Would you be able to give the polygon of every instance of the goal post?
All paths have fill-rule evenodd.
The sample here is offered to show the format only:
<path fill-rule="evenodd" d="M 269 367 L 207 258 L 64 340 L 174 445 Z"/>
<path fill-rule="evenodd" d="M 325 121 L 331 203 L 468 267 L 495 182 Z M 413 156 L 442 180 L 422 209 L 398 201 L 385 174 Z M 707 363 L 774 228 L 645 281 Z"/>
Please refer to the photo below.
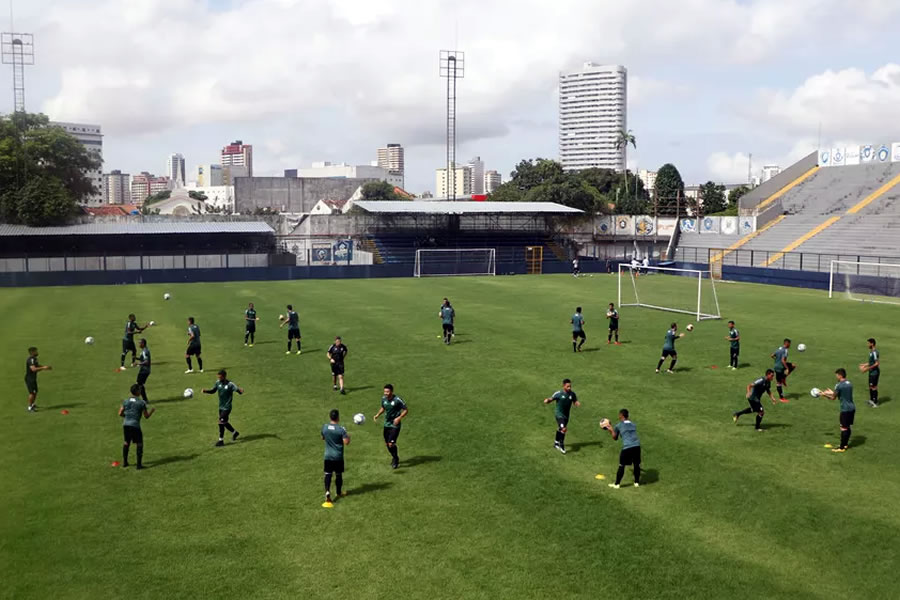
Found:
<path fill-rule="evenodd" d="M 457 276 L 496 275 L 496 248 L 472 248 L 468 249 L 416 249 L 414 272 L 414 277 L 439 276 Z"/>
<path fill-rule="evenodd" d="M 622 307 L 633 306 L 693 315 L 698 321 L 721 318 L 719 303 L 714 280 L 710 271 L 669 267 L 640 266 L 636 267 L 620 262 L 618 270 L 618 305 Z"/>
<path fill-rule="evenodd" d="M 900 304 L 900 264 L 836 260 L 832 260 L 830 264 L 829 281 L 829 299 L 841 293 L 849 300 L 887 304 Z"/>

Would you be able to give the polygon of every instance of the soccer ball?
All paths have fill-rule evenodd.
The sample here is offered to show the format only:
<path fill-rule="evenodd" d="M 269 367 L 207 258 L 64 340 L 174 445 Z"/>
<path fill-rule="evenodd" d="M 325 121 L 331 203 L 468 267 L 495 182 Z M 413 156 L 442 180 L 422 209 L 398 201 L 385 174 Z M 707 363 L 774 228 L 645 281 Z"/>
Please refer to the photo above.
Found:
<path fill-rule="evenodd" d="M 279 320 L 284 320 L 284 315 L 282 314 L 279 315 Z"/>
<path fill-rule="evenodd" d="M 806 349 L 806 345 L 802 343 L 800 343 L 799 345 L 798 343 L 797 350 L 800 352 L 804 352 Z"/>
<path fill-rule="evenodd" d="M 357 425 L 362 425 L 364 424 L 366 419 L 364 414 L 362 413 L 356 413 L 353 418 L 353 422 Z"/>
<path fill-rule="evenodd" d="M 688 324 L 686 327 L 687 331 L 693 331 L 694 327 L 693 324 Z"/>
<path fill-rule="evenodd" d="M 605 418 L 604 418 L 600 420 L 599 424 L 601 428 L 606 429 L 610 424 L 609 420 Z"/>
<path fill-rule="evenodd" d="M 171 297 L 172 296 L 168 293 L 164 293 L 163 297 L 165 301 L 166 300 L 169 300 Z"/>
<path fill-rule="evenodd" d="M 150 321 L 148 325 L 151 326 L 155 326 L 155 321 Z"/>
<path fill-rule="evenodd" d="M 810 390 L 810 395 L 813 397 L 819 397 L 822 391 L 818 388 L 814 387 Z"/>
<path fill-rule="evenodd" d="M 85 338 L 84 343 L 88 345 L 93 345 L 94 343 L 94 338 L 91 336 L 89 336 Z"/>
<path fill-rule="evenodd" d="M 194 393 L 192 388 L 188 388 L 184 390 L 183 395 L 184 398 L 192 398 L 194 394 Z"/>

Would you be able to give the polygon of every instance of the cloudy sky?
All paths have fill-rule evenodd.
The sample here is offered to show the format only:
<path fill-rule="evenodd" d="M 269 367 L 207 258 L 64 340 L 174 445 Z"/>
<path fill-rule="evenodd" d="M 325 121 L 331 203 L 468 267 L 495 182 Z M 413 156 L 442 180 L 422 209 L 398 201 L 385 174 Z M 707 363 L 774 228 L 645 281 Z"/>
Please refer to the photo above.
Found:
<path fill-rule="evenodd" d="M 395 141 L 406 147 L 407 187 L 412 191 L 434 190 L 434 169 L 444 161 L 444 85 L 438 74 L 438 50 L 455 48 L 466 52 L 466 74 L 459 86 L 459 159 L 477 155 L 506 177 L 519 158 L 557 156 L 556 94 L 558 73 L 588 61 L 624 64 L 629 70 L 629 127 L 637 137 L 638 149 L 629 153 L 629 165 L 654 169 L 665 162 L 675 162 L 688 182 L 746 180 L 749 153 L 758 169 L 764 162 L 784 165 L 821 145 L 900 141 L 900 62 L 894 49 L 900 25 L 900 2 L 893 0 L 441 0 L 15 0 L 15 30 L 35 33 L 37 64 L 27 70 L 27 107 L 58 119 L 102 124 L 106 169 L 162 172 L 168 152 L 183 152 L 189 167 L 217 160 L 219 148 L 237 138 L 254 145 L 256 174 L 274 174 L 318 160 L 368 164 L 379 145 Z M 12 93 L 0 93 L 0 113 L 11 110 Z"/>

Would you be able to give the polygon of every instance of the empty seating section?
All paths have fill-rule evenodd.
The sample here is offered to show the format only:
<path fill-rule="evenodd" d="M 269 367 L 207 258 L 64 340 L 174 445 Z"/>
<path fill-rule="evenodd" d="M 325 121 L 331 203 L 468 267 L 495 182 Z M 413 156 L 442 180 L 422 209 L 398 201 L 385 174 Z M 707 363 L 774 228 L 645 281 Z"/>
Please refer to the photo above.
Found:
<path fill-rule="evenodd" d="M 437 232 L 430 234 L 420 234 L 387 233 L 373 235 L 372 239 L 383 261 L 388 264 L 414 264 L 417 249 L 454 249 L 477 248 L 496 248 L 496 263 L 525 262 L 526 247 L 543 247 L 543 259 L 545 263 L 566 260 L 565 255 L 559 253 L 559 248 L 553 240 L 539 234 L 511 234 L 499 232 L 495 234 L 460 234 L 454 235 L 443 232 Z"/>

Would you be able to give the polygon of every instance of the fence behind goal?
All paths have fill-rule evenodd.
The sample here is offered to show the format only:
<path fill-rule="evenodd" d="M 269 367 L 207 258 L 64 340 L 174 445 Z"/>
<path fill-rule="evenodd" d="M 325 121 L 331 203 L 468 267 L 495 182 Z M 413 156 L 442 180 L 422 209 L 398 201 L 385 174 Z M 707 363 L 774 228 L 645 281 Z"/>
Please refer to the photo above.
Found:
<path fill-rule="evenodd" d="M 632 267 L 626 264 L 620 264 L 618 276 L 618 304 L 623 307 L 634 306 L 690 315 L 699 320 L 720 318 L 720 310 L 714 281 L 711 277 L 709 271 L 660 267 Z"/>
<path fill-rule="evenodd" d="M 890 304 L 900 304 L 900 265 L 852 261 L 843 261 L 835 260 L 830 263 L 829 290 L 829 298 L 837 296 L 844 297 L 851 300 Z"/>
<path fill-rule="evenodd" d="M 420 249 L 416 251 L 414 273 L 415 277 L 434 276 L 479 275 L 496 275 L 496 248 L 476 248 L 474 249 Z"/>

